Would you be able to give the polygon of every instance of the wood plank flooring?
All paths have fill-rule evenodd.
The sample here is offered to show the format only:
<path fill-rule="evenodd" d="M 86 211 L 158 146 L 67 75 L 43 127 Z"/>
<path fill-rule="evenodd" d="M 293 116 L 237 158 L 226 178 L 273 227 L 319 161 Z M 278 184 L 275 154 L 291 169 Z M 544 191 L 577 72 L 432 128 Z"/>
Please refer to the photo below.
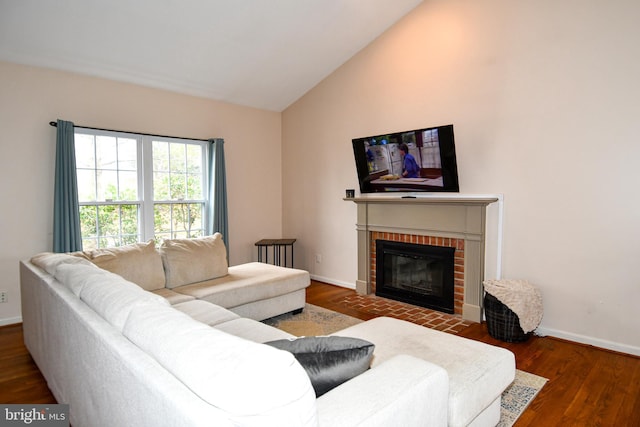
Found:
<path fill-rule="evenodd" d="M 534 337 L 524 343 L 506 343 L 489 337 L 485 324 L 474 324 L 459 332 L 460 336 L 507 348 L 515 354 L 517 367 L 522 370 L 546 377 L 549 381 L 518 421 L 515 427 L 536 426 L 593 426 L 640 427 L 640 358 L 549 337 Z M 22 326 L 18 324 L 0 327 L 0 403 L 56 403 L 37 367 L 29 355 L 23 343 Z M 344 305 L 343 300 L 355 291 L 314 281 L 307 291 L 307 299 L 309 303 L 365 320 L 372 318 L 376 315 Z"/>
<path fill-rule="evenodd" d="M 55 399 L 48 388 L 45 380 L 24 345 L 22 329 L 22 324 L 14 324 L 0 327 L 0 403 L 7 404 L 15 404 L 28 403 L 37 404 L 56 403 Z"/>

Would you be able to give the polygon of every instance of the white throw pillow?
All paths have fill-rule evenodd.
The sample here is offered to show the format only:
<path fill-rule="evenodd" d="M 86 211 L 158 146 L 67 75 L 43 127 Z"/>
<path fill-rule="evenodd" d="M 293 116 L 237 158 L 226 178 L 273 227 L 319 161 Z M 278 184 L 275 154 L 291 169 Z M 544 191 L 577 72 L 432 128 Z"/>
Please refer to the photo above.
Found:
<path fill-rule="evenodd" d="M 216 233 L 211 236 L 189 239 L 169 239 L 164 241 L 160 249 L 166 277 L 166 287 L 171 288 L 221 277 L 228 274 L 228 267 L 226 249 L 221 233 Z"/>

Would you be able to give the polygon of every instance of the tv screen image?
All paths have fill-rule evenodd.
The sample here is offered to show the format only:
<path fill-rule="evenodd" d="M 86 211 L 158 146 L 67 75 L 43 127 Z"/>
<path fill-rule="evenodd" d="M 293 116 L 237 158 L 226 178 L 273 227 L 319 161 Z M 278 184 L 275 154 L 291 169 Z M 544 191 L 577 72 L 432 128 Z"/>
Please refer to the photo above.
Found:
<path fill-rule="evenodd" d="M 400 191 L 407 192 L 459 192 L 453 125 L 440 126 L 353 139 L 352 143 L 361 193 Z"/>

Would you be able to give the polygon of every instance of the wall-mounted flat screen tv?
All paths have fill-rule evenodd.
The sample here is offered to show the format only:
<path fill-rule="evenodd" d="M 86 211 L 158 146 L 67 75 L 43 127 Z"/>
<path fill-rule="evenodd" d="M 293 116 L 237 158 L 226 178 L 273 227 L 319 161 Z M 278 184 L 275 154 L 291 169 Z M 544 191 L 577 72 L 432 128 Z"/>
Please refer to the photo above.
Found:
<path fill-rule="evenodd" d="M 408 192 L 459 192 L 453 125 L 440 126 L 359 138 L 352 140 L 354 155 L 361 193 L 389 192 L 393 191 Z"/>

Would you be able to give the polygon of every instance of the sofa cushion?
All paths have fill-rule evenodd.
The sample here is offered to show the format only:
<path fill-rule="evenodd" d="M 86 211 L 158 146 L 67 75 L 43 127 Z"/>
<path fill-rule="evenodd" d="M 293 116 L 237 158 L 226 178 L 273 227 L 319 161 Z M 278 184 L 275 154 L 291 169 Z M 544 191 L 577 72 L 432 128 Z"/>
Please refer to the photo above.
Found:
<path fill-rule="evenodd" d="M 132 308 L 141 305 L 152 305 L 170 307 L 168 301 L 161 297 L 146 291 L 137 285 L 127 281 L 120 276 L 113 273 L 90 266 L 74 264 L 67 264 L 58 266 L 56 278 L 72 290 L 84 302 L 117 329 L 121 331 Z"/>
<path fill-rule="evenodd" d="M 292 353 L 303 367 L 309 376 L 317 397 L 322 395 L 330 390 L 369 369 L 374 351 L 374 345 L 370 342 L 357 338 L 334 336 L 313 336 L 273 341 L 264 343 Z"/>
<path fill-rule="evenodd" d="M 38 254 L 31 258 L 30 262 L 48 273 L 54 276 L 59 265 L 66 264 L 80 264 L 93 266 L 93 264 L 89 261 L 80 253 L 69 254 L 63 253 L 56 253 L 47 252 Z"/>
<path fill-rule="evenodd" d="M 96 265 L 101 268 L 121 276 L 127 280 L 136 284 L 146 290 L 153 290 L 165 287 L 165 276 L 161 257 L 155 248 L 155 244 L 152 240 L 148 242 L 132 244 L 118 247 L 99 249 L 85 252 L 88 258 Z"/>
<path fill-rule="evenodd" d="M 218 330 L 252 341 L 259 343 L 270 341 L 285 339 L 295 338 L 295 336 L 277 328 L 265 324 L 255 320 L 242 317 L 221 323 L 214 325 L 214 327 Z"/>
<path fill-rule="evenodd" d="M 251 426 L 274 425 L 298 425 L 303 426 L 316 424 L 315 399 L 309 379 L 300 365 L 291 354 L 228 334 L 205 325 L 171 307 L 134 307 L 122 332 L 131 341 L 150 355 L 206 402 L 228 413 L 234 424 Z"/>
<path fill-rule="evenodd" d="M 228 269 L 226 249 L 221 233 L 215 233 L 214 235 L 190 239 L 172 239 L 164 240 L 160 248 L 166 276 L 166 287 L 170 288 L 217 278 L 227 275 Z"/>
<path fill-rule="evenodd" d="M 341 330 L 335 335 L 356 337 L 372 342 L 376 345 L 375 354 L 372 363 L 373 368 L 399 354 L 405 354 L 420 358 L 445 368 L 449 377 L 449 426 L 468 426 L 476 416 L 490 406 L 513 380 L 515 375 L 515 357 L 509 350 L 435 330 L 394 318 L 379 317 Z"/>
<path fill-rule="evenodd" d="M 188 315 L 194 319 L 207 325 L 211 326 L 241 318 L 238 315 L 226 309 L 208 302 L 194 299 L 194 300 L 184 302 L 172 305 L 174 308 Z"/>
<path fill-rule="evenodd" d="M 87 284 L 96 281 L 103 281 L 105 277 L 105 273 L 110 273 L 97 267 L 89 261 L 89 264 L 60 264 L 55 271 L 54 277 L 63 284 L 79 298 L 82 290 Z"/>
<path fill-rule="evenodd" d="M 195 300 L 195 297 L 179 293 L 167 288 L 162 288 L 160 289 L 152 290 L 151 292 L 164 298 L 168 300 L 171 305 L 173 305 Z"/>
<path fill-rule="evenodd" d="M 231 308 L 256 301 L 264 300 L 297 291 L 306 288 L 310 283 L 310 277 L 308 272 L 303 270 L 288 268 L 257 262 L 251 262 L 227 268 L 229 273 L 223 277 L 183 286 L 173 289 L 177 292 L 210 302 L 226 308 Z"/>

